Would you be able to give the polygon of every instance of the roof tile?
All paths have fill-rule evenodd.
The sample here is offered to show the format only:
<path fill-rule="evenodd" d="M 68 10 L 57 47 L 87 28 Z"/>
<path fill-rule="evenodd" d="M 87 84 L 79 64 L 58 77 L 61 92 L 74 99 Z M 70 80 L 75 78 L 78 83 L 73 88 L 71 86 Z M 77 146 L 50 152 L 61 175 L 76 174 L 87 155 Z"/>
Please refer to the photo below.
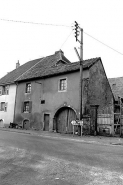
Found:
<path fill-rule="evenodd" d="M 26 80 L 37 78 L 42 78 L 46 77 L 60 74 L 74 71 L 79 70 L 80 66 L 80 62 L 68 63 L 70 62 L 63 64 L 62 62 L 60 65 L 56 65 L 56 63 L 58 60 L 56 56 L 54 55 L 46 57 L 45 58 L 32 68 L 29 70 L 27 72 L 17 79 L 17 81 L 21 81 Z M 94 64 L 94 63 L 100 59 L 101 58 L 92 58 L 94 59 L 84 60 L 83 63 L 83 68 L 85 68 L 89 67 Z"/>
<path fill-rule="evenodd" d="M 110 78 L 108 79 L 113 93 L 115 98 L 119 97 L 118 96 L 122 98 L 123 98 L 123 77 L 120 77 L 116 78 Z"/>
<path fill-rule="evenodd" d="M 0 79 L 0 85 L 9 84 L 16 83 L 14 81 L 20 76 L 33 66 L 38 63 L 41 59 L 41 58 L 37 59 L 36 59 L 28 62 L 22 65 L 16 69 L 14 69 L 14 70 L 10 72 L 6 75 Z"/>

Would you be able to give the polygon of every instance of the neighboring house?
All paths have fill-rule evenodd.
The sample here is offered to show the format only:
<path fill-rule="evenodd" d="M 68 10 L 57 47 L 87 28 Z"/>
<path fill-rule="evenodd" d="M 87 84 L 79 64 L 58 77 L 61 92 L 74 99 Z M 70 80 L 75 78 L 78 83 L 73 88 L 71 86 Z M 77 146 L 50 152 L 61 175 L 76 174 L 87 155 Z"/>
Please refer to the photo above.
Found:
<path fill-rule="evenodd" d="M 109 82 L 114 96 L 114 134 L 117 135 L 123 135 L 123 77 L 120 77 L 116 78 L 109 78 Z"/>
<path fill-rule="evenodd" d="M 118 77 L 116 78 L 110 78 L 108 79 L 113 93 L 115 98 L 117 99 L 119 97 L 123 98 L 123 77 Z"/>
<path fill-rule="evenodd" d="M 10 122 L 13 122 L 14 118 L 14 111 L 15 105 L 16 91 L 17 87 L 14 81 L 21 75 L 24 73 L 33 66 L 38 63 L 41 59 L 37 59 L 28 62 L 21 66 L 20 66 L 19 62 L 17 63 L 16 64 L 16 69 L 10 72 L 6 75 L 0 79 L 0 127 L 6 126 L 10 124 Z"/>
<path fill-rule="evenodd" d="M 21 125 L 26 129 L 41 129 L 47 131 L 56 131 L 62 133 L 72 133 L 73 131 L 71 121 L 74 120 L 79 119 L 80 112 L 79 111 L 80 99 L 79 95 L 80 89 L 80 67 L 79 62 L 70 63 L 65 57 L 63 52 L 59 51 L 53 55 L 43 58 L 41 62 L 38 63 L 33 67 L 25 73 L 20 76 L 15 82 L 18 83 L 15 112 L 15 119 L 14 121 Z M 114 135 L 113 112 L 113 106 L 114 98 L 102 63 L 101 58 L 93 58 L 95 59 L 84 60 L 83 63 L 83 115 L 84 121 L 83 132 L 86 134 L 97 134 Z M 55 56 L 59 56 L 59 58 Z"/>

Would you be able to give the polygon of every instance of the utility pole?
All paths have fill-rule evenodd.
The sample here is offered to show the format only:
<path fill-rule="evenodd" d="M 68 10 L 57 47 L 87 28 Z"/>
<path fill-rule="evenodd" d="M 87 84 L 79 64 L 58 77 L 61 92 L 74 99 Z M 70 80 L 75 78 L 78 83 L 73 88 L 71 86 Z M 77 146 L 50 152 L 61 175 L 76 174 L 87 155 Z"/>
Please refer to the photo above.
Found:
<path fill-rule="evenodd" d="M 80 60 L 81 58 L 80 63 L 80 120 L 82 120 L 82 116 L 83 110 L 82 111 L 83 104 L 83 100 L 82 102 L 83 98 L 83 94 L 82 90 L 83 84 L 83 29 L 80 29 L 81 33 L 81 37 L 80 48 Z"/>
<path fill-rule="evenodd" d="M 83 117 L 82 113 L 83 114 L 82 106 L 83 108 L 83 89 L 82 91 L 83 85 L 83 29 L 79 27 L 78 23 L 75 21 L 75 33 L 76 43 L 77 41 L 80 43 L 80 56 L 76 48 L 74 48 L 77 55 L 79 59 L 80 63 L 80 96 L 79 94 L 80 98 L 80 119 L 79 117 L 80 121 L 81 121 Z M 79 32 L 80 32 L 81 39 L 79 40 L 78 40 Z"/>

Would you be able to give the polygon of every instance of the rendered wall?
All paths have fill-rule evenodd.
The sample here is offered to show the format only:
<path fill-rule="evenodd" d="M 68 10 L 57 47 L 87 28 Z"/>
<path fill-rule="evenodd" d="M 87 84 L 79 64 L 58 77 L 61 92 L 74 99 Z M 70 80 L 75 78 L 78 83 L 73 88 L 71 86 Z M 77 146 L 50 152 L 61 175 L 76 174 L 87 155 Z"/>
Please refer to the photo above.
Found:
<path fill-rule="evenodd" d="M 89 84 L 88 93 L 88 99 L 87 103 L 91 105 L 99 105 L 98 112 L 98 120 L 97 118 L 98 130 L 99 134 L 104 135 L 112 135 L 114 134 L 114 130 L 113 126 L 114 122 L 114 117 L 113 112 L 114 114 L 113 105 L 113 95 L 107 78 L 102 64 L 101 61 L 96 63 L 90 68 L 90 76 L 91 76 Z"/>
<path fill-rule="evenodd" d="M 14 112 L 15 101 L 16 91 L 16 86 L 15 84 L 11 84 L 9 87 L 9 94 L 7 95 L 1 95 L 0 98 L 0 102 L 4 102 L 8 103 L 7 112 L 1 111 L 0 112 L 0 119 L 4 120 L 3 121 L 3 126 L 6 126 L 10 124 L 10 122 L 13 122 Z"/>
<path fill-rule="evenodd" d="M 16 107 L 16 114 L 15 121 L 21 124 L 22 124 L 24 119 L 29 119 L 31 128 L 34 127 L 32 128 L 42 129 L 44 125 L 44 113 L 49 113 L 50 115 L 50 122 L 49 129 L 52 130 L 53 126 L 53 119 L 56 112 L 59 108 L 65 106 L 69 106 L 74 109 L 76 113 L 78 118 L 79 118 L 79 83 L 80 81 L 79 72 L 73 72 L 75 73 L 66 74 L 48 78 L 41 80 L 36 80 L 31 82 L 32 84 L 32 90 L 31 94 L 25 94 L 25 90 L 26 84 L 25 82 L 21 83 L 18 84 L 17 92 Z M 32 113 L 22 113 L 21 110 L 21 106 L 22 102 L 27 100 L 31 100 L 32 102 Z M 67 78 L 67 91 L 65 92 L 59 92 L 58 89 L 59 79 L 61 79 L 62 78 Z M 84 78 L 88 78 L 89 77 L 89 73 L 85 69 L 84 74 L 83 73 Z M 45 104 L 41 104 L 41 100 L 45 100 Z"/>

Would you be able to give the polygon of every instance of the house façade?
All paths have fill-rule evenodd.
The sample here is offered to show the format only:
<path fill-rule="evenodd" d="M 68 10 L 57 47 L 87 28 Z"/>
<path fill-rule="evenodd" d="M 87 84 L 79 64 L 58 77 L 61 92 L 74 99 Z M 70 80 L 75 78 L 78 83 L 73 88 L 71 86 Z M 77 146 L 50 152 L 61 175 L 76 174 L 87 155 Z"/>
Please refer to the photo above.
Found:
<path fill-rule="evenodd" d="M 0 80 L 0 127 L 4 127 L 9 125 L 9 123 L 14 121 L 15 105 L 16 93 L 17 87 L 15 81 L 16 79 L 24 73 L 41 60 L 41 59 L 42 58 L 38 59 L 27 62 L 24 64 L 20 66 L 19 61 L 16 64 L 16 69 L 8 73 L 3 77 Z"/>
<path fill-rule="evenodd" d="M 15 108 L 15 112 L 14 121 L 23 126 L 24 129 L 39 129 L 49 131 L 56 131 L 62 133 L 72 133 L 72 126 L 71 121 L 79 119 L 80 113 L 80 66 L 79 62 L 75 62 L 71 63 L 64 55 L 64 54 L 61 50 L 52 55 L 48 56 L 44 58 L 33 67 L 16 79 L 17 89 Z M 101 58 L 92 58 L 94 59 L 83 60 L 83 81 L 82 112 L 84 121 L 83 132 L 86 134 L 101 134 L 114 135 L 114 126 L 113 107 L 114 97 L 102 63 Z"/>

